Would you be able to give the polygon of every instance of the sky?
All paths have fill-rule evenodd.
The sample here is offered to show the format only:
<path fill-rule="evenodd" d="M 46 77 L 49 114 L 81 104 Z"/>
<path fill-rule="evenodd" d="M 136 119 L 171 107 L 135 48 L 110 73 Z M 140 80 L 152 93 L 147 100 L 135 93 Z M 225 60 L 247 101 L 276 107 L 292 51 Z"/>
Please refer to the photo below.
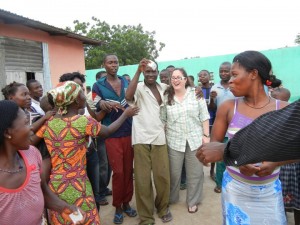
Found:
<path fill-rule="evenodd" d="M 134 0 L 112 0 L 108 1 L 98 0 L 85 0 L 81 1 L 59 0 L 0 0 L 0 8 L 11 12 L 61 28 L 72 27 L 74 19 L 83 22 L 91 22 L 92 15 L 111 25 L 136 25 L 141 24 L 146 31 L 156 31 L 154 38 L 159 42 L 166 44 L 156 61 L 168 61 L 196 57 L 202 57 L 238 53 L 247 50 L 267 50 L 295 46 L 294 40 L 300 31 L 300 2 L 295 0 L 227 0 L 208 0 L 204 1 L 194 0 L 175 1 L 157 0 L 148 1 Z"/>

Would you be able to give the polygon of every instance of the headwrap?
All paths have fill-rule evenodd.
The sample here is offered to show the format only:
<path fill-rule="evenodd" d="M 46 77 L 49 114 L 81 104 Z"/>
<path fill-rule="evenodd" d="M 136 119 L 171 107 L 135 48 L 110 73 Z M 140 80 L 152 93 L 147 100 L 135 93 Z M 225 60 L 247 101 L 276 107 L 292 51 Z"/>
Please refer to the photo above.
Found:
<path fill-rule="evenodd" d="M 57 86 L 57 87 L 49 91 L 48 94 L 50 94 L 53 98 L 54 105 L 58 108 L 58 114 L 59 114 L 63 115 L 67 113 L 67 106 L 73 103 L 76 99 L 79 93 L 82 89 L 78 84 L 72 81 L 65 81 L 67 82 L 59 83 Z"/>

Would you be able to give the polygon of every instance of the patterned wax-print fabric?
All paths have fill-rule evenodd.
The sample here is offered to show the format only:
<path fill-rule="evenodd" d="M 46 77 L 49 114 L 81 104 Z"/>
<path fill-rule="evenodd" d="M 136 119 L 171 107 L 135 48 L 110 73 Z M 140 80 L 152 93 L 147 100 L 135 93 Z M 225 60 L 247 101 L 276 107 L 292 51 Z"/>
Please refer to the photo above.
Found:
<path fill-rule="evenodd" d="M 95 137 L 100 132 L 100 124 L 92 118 L 81 115 L 77 115 L 69 118 L 50 118 L 48 122 L 37 132 L 37 136 L 44 137 L 47 147 L 51 156 L 51 162 L 52 166 L 49 184 L 50 189 L 62 199 L 71 204 L 79 206 L 82 210 L 86 212 L 88 220 L 88 224 L 100 224 L 100 221 L 93 194 L 91 185 L 86 174 L 86 152 L 89 136 Z M 71 222 L 65 221 L 59 213 L 50 210 L 50 219 L 52 224 L 72 224 Z"/>
<path fill-rule="evenodd" d="M 48 93 L 52 96 L 54 105 L 58 108 L 58 113 L 62 115 L 67 113 L 67 106 L 73 103 L 77 97 L 79 93 L 82 89 L 78 84 L 72 81 L 66 81 L 68 82 L 61 83 L 55 88 L 49 91 Z"/>

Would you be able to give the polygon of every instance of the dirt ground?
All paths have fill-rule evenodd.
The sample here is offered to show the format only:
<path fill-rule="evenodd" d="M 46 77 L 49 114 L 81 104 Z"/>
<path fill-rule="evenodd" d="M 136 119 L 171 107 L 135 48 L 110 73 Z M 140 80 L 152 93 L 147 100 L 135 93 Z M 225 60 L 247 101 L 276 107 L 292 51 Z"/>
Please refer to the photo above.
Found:
<path fill-rule="evenodd" d="M 209 168 L 205 168 L 204 171 L 205 175 L 204 184 L 204 189 L 203 194 L 204 196 L 202 204 L 198 208 L 198 212 L 193 214 L 188 213 L 186 204 L 185 203 L 186 190 L 180 190 L 180 200 L 177 204 L 169 206 L 173 216 L 173 220 L 165 225 L 191 225 L 195 224 L 200 225 L 222 225 L 221 210 L 221 194 L 218 194 L 213 191 L 215 184 L 211 179 L 209 175 Z M 101 225 L 113 225 L 113 218 L 115 210 L 111 205 L 112 201 L 112 197 L 110 195 L 107 199 L 110 204 L 106 206 L 102 206 L 100 210 Z M 138 225 L 139 221 L 139 217 L 131 218 L 127 216 L 124 219 L 123 225 Z M 293 213 L 287 213 L 289 225 L 293 225 Z M 155 225 L 163 225 L 160 219 L 155 214 Z M 131 204 L 136 210 L 135 198 L 134 195 Z"/>

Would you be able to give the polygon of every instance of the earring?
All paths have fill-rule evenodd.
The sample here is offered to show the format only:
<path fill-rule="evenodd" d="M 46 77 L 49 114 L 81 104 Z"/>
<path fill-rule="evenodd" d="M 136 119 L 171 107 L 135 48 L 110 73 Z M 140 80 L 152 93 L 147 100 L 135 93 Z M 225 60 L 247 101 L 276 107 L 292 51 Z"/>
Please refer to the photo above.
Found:
<path fill-rule="evenodd" d="M 9 135 L 6 137 L 9 139 L 11 139 L 11 136 Z"/>

